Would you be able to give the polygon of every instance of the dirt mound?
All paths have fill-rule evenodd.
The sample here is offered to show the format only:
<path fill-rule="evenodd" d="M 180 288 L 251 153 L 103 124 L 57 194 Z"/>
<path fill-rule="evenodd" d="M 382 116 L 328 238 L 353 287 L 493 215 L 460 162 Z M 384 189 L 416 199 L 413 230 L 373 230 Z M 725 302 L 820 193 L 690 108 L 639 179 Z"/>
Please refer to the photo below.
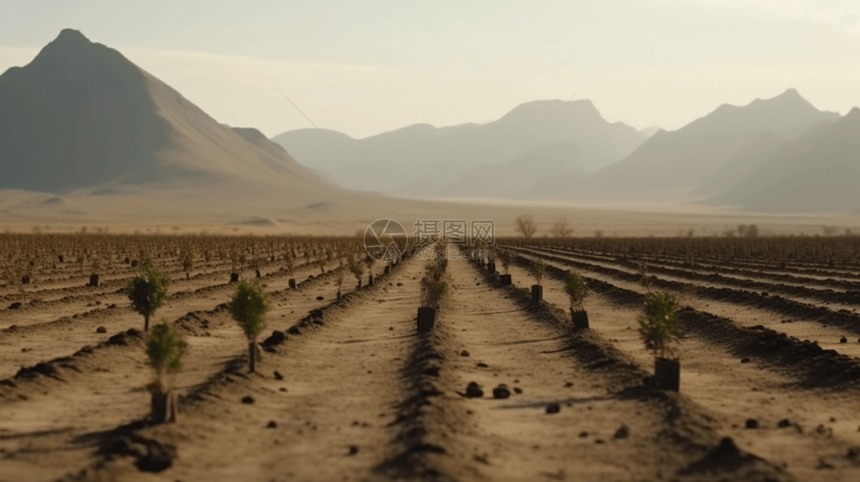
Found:
<path fill-rule="evenodd" d="M 683 479 L 700 481 L 719 480 L 735 480 L 776 482 L 780 480 L 792 480 L 788 476 L 780 477 L 781 470 L 777 467 L 772 466 L 757 456 L 741 451 L 730 437 L 725 437 L 704 458 L 677 472 Z"/>

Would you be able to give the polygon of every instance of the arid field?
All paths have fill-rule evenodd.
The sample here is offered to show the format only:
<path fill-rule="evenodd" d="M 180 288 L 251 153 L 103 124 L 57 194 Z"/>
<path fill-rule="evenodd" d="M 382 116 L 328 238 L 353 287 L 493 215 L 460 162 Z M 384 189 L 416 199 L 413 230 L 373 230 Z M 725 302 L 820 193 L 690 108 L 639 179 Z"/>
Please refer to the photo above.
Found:
<path fill-rule="evenodd" d="M 4 481 L 69 480 L 597 480 L 851 480 L 860 470 L 860 416 L 857 411 L 860 345 L 860 268 L 854 237 L 498 239 L 494 251 L 507 267 L 454 258 L 440 264 L 406 255 L 396 263 L 369 262 L 360 238 L 232 236 L 8 235 L 0 237 L 7 256 L 0 261 L 5 274 L 0 311 L 0 473 Z M 143 316 L 132 310 L 126 289 L 145 258 L 169 277 L 167 297 L 151 321 L 174 323 L 188 347 L 180 370 L 169 376 L 178 414 L 175 421 L 158 424 L 152 421 L 150 388 L 156 375 L 147 356 Z M 654 356 L 643 346 L 638 321 L 647 289 L 675 294 L 680 304 L 680 392 L 654 386 Z M 258 278 L 269 300 L 255 373 L 249 373 L 248 340 L 227 305 L 237 288 L 231 273 L 246 281 Z M 584 276 L 593 294 L 585 302 L 590 328 L 574 330 L 564 280 L 569 270 Z M 449 290 L 433 302 L 438 309 L 433 328 L 419 332 L 415 324 L 429 264 Z M 529 293 L 535 260 L 546 266 L 542 301 L 533 302 Z M 358 277 L 352 267 L 360 262 L 366 267 Z M 513 284 L 499 284 L 506 271 Z"/>
<path fill-rule="evenodd" d="M 645 0 L 397 2 L 225 0 L 215 1 L 0 1 L 0 482 L 808 482 L 860 482 L 860 27 L 860 2 L 845 0 Z"/>

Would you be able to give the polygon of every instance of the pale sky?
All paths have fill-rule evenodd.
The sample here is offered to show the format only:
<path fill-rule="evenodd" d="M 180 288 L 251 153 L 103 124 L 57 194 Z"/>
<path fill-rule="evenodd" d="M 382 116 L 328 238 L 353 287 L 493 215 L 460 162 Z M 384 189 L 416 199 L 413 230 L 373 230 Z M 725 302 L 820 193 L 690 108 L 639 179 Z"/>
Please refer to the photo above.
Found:
<path fill-rule="evenodd" d="M 0 0 L 0 71 L 27 63 L 65 27 L 78 29 L 92 41 L 108 45 L 176 89 L 219 121 L 234 126 L 257 127 L 268 136 L 311 125 L 278 91 L 285 93 L 315 124 L 360 138 L 420 122 L 441 126 L 494 120 L 520 103 L 540 99 L 565 99 L 580 90 L 577 99 L 590 99 L 607 120 L 643 128 L 654 124 L 674 130 L 726 103 L 744 105 L 754 99 L 772 97 L 793 86 L 818 108 L 843 113 L 860 104 L 860 0 L 578 0 L 506 2 L 498 0 L 452 1 L 206 1 Z"/>

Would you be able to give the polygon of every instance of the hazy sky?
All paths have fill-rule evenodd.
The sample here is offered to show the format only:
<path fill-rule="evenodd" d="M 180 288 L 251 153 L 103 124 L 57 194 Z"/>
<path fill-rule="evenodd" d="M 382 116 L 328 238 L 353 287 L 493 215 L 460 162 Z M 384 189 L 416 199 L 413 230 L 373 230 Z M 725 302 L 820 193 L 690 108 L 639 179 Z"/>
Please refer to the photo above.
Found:
<path fill-rule="evenodd" d="M 79 29 L 91 40 L 114 47 L 143 68 L 168 83 L 215 118 L 233 126 L 255 126 L 269 136 L 310 125 L 278 91 L 282 90 L 316 125 L 342 131 L 354 137 L 363 137 L 422 121 L 438 126 L 494 120 L 521 102 L 539 99 L 567 99 L 581 88 L 578 98 L 591 99 L 606 119 L 642 128 L 655 124 L 672 130 L 715 109 L 720 103 L 745 104 L 756 98 L 772 97 L 792 86 L 819 108 L 844 113 L 860 102 L 860 0 L 630 0 L 505 2 L 498 0 L 419 1 L 206 1 L 0 0 L 0 71 L 26 63 L 64 27 Z"/>

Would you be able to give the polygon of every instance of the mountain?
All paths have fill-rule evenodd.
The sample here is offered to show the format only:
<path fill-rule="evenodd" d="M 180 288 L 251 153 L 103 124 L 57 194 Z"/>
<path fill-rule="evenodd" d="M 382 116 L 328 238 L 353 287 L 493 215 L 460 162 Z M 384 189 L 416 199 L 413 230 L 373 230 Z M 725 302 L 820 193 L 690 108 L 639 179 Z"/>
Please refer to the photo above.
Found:
<path fill-rule="evenodd" d="M 593 192 L 593 189 L 589 181 L 588 176 L 578 172 L 568 172 L 559 174 L 547 176 L 539 179 L 529 186 L 524 190 L 522 196 L 526 198 L 535 199 L 569 199 L 582 198 L 584 194 Z"/>
<path fill-rule="evenodd" d="M 740 205 L 748 209 L 771 212 L 854 211 L 860 207 L 860 110 L 856 106 L 845 116 L 835 121 L 820 124 L 794 139 L 782 143 L 775 149 L 765 149 L 765 155 L 747 175 L 711 198 L 712 203 Z"/>
<path fill-rule="evenodd" d="M 230 127 L 220 124 L 172 88 L 136 66 L 116 50 L 91 42 L 80 31 L 65 29 L 26 66 L 9 68 L 0 79 L 0 188 L 60 193 L 92 189 L 100 193 L 184 189 L 240 197 L 287 193 L 295 199 L 315 199 L 333 195 L 341 191 L 294 161 L 281 146 L 268 140 L 256 129 Z"/>
<path fill-rule="evenodd" d="M 658 127 L 660 126 L 654 125 L 639 130 L 640 134 L 641 134 L 647 138 L 652 136 L 662 128 Z"/>
<path fill-rule="evenodd" d="M 426 196 L 472 196 L 486 184 L 479 196 L 517 197 L 534 181 L 548 175 L 572 171 L 587 173 L 617 161 L 633 151 L 646 137 L 630 126 L 605 121 L 591 102 L 584 100 L 567 103 L 559 100 L 529 102 L 518 106 L 494 122 L 483 124 L 465 124 L 439 128 L 426 124 L 416 124 L 363 139 L 354 139 L 342 133 L 328 130 L 303 129 L 286 132 L 273 138 L 304 164 L 332 174 L 337 184 L 354 189 L 389 192 L 420 191 Z M 435 189 L 426 184 L 416 191 L 416 181 L 434 179 Z"/>
<path fill-rule="evenodd" d="M 728 159 L 724 165 L 710 176 L 704 183 L 694 190 L 693 194 L 704 197 L 708 197 L 722 193 L 755 170 L 768 157 L 785 147 L 787 140 L 771 133 L 766 133 L 754 140 Z"/>
<path fill-rule="evenodd" d="M 602 190 L 610 192 L 652 191 L 674 189 L 693 189 L 706 182 L 723 168 L 750 143 L 764 135 L 770 134 L 784 138 L 794 137 L 820 123 L 840 119 L 839 114 L 819 111 L 794 89 L 789 89 L 780 95 L 766 100 L 757 99 L 745 106 L 722 105 L 706 116 L 696 120 L 676 131 L 657 131 L 632 153 L 622 160 L 595 173 L 592 179 Z"/>

